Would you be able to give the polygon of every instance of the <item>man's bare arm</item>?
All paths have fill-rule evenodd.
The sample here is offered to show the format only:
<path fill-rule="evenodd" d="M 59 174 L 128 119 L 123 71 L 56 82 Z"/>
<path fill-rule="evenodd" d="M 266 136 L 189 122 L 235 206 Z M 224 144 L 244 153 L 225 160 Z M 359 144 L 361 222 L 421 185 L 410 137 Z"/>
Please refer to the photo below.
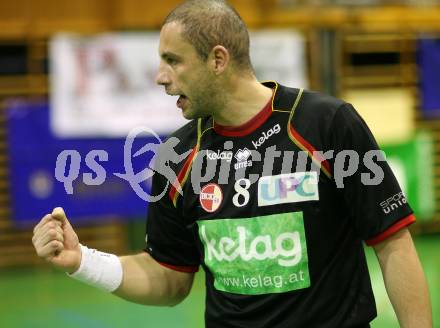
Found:
<path fill-rule="evenodd" d="M 56 208 L 52 213 L 48 214 L 35 226 L 32 241 L 38 255 L 43 258 L 54 267 L 70 274 L 76 272 L 80 267 L 83 257 L 92 262 L 88 264 L 89 271 L 87 276 L 93 276 L 93 279 L 82 280 L 96 286 L 103 286 L 95 283 L 103 276 L 114 273 L 113 268 L 117 268 L 119 273 L 122 271 L 122 282 L 119 275 L 119 281 L 111 289 L 107 288 L 109 284 L 105 284 L 105 290 L 113 290 L 113 294 L 133 302 L 152 305 L 175 305 L 184 299 L 191 289 L 194 274 L 181 272 L 169 269 L 156 262 L 148 253 L 144 253 L 117 258 L 113 255 L 94 252 L 80 245 L 78 238 L 67 218 L 62 208 Z M 92 256 L 83 255 L 83 251 L 91 252 Z M 106 269 L 102 268 L 102 264 L 107 265 Z M 108 261 L 113 264 L 108 267 Z M 93 262 L 94 257 L 98 262 Z M 90 275 L 90 271 L 96 275 Z M 98 254 L 103 254 L 102 258 Z M 106 279 L 113 282 L 112 279 Z"/>
<path fill-rule="evenodd" d="M 139 254 L 120 257 L 123 268 L 123 280 L 120 286 L 113 294 L 132 302 L 148 305 L 155 305 L 172 306 L 181 302 L 189 293 L 193 284 L 194 273 L 179 272 L 165 267 L 155 261 L 148 253 L 144 252 Z"/>
<path fill-rule="evenodd" d="M 397 317 L 402 328 L 432 328 L 432 312 L 427 282 L 420 262 L 410 234 L 408 229 L 404 228 L 386 239 L 382 242 L 374 246 L 375 251 L 380 264 L 387 292 L 394 309 Z"/>

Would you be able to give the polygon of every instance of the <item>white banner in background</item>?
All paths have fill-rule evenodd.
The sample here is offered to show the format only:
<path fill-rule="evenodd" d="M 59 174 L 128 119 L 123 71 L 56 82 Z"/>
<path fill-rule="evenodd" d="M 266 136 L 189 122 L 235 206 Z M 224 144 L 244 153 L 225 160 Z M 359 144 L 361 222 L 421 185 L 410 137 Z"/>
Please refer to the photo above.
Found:
<path fill-rule="evenodd" d="M 275 80 L 280 83 L 287 86 L 299 88 L 307 88 L 308 86 L 305 38 L 302 34 L 294 30 L 286 30 L 273 29 L 271 30 L 261 30 L 250 33 L 250 47 L 251 59 L 257 76 L 260 81 L 271 80 Z"/>
<path fill-rule="evenodd" d="M 58 137 L 125 137 L 132 128 L 140 125 L 147 126 L 159 134 L 168 134 L 187 122 L 181 115 L 181 111 L 176 105 L 177 98 L 166 95 L 163 87 L 155 85 L 155 78 L 159 65 L 159 57 L 158 52 L 159 32 L 141 33 L 115 33 L 88 37 L 69 34 L 61 34 L 54 37 L 50 44 L 51 90 L 51 128 Z M 305 76 L 304 41 L 300 35 L 291 31 L 260 31 L 251 33 L 251 55 L 259 80 L 276 80 L 281 83 L 297 87 L 303 87 L 307 85 Z"/>
<path fill-rule="evenodd" d="M 156 85 L 154 80 L 159 64 L 158 46 L 159 34 L 155 33 L 127 33 L 100 35 L 93 37 L 81 37 L 73 35 L 58 35 L 51 40 L 50 56 L 51 62 L 51 126 L 56 135 L 62 137 L 92 137 L 99 136 L 120 137 L 125 136 L 134 126 L 145 125 L 160 134 L 169 133 L 185 123 L 180 110 L 176 105 L 177 97 L 167 96 L 162 87 Z"/>

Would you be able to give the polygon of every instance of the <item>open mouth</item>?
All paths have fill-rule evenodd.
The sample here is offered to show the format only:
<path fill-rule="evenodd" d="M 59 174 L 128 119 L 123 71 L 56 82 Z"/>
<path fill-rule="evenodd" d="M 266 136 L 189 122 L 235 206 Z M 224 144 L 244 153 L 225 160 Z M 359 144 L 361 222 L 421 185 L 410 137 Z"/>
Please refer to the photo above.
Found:
<path fill-rule="evenodd" d="M 179 108 L 183 109 L 188 100 L 188 98 L 184 95 L 180 95 L 178 99 L 176 104 L 178 108 Z"/>

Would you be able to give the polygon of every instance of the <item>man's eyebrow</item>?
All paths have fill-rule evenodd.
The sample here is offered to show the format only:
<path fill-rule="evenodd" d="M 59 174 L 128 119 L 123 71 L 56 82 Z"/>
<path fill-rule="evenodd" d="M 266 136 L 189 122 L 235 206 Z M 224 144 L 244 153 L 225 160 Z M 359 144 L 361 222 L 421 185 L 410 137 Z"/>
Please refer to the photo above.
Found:
<path fill-rule="evenodd" d="M 181 57 L 176 54 L 169 52 L 165 52 L 160 55 L 162 59 L 166 60 L 167 59 L 181 59 L 179 58 Z"/>

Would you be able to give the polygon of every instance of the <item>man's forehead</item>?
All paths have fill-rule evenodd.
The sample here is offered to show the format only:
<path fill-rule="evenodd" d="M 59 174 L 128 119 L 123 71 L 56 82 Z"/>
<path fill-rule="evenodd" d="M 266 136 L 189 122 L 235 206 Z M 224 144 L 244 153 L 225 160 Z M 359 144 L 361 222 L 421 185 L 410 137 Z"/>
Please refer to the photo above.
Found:
<path fill-rule="evenodd" d="M 160 42 L 163 43 L 169 43 L 184 42 L 184 40 L 182 36 L 182 32 L 183 28 L 181 24 L 177 22 L 172 22 L 165 24 L 162 28 L 160 32 Z"/>
<path fill-rule="evenodd" d="M 180 22 L 176 21 L 172 21 L 163 25 L 161 29 L 161 34 L 175 34 L 175 33 L 179 34 L 182 32 L 183 28 L 182 24 Z"/>
<path fill-rule="evenodd" d="M 189 42 L 183 38 L 181 33 L 183 29 L 182 25 L 177 22 L 171 22 L 164 25 L 161 30 L 160 35 L 159 53 L 161 57 L 168 56 L 174 54 L 181 54 L 182 52 L 186 52 L 190 50 L 193 50 L 193 46 Z"/>

